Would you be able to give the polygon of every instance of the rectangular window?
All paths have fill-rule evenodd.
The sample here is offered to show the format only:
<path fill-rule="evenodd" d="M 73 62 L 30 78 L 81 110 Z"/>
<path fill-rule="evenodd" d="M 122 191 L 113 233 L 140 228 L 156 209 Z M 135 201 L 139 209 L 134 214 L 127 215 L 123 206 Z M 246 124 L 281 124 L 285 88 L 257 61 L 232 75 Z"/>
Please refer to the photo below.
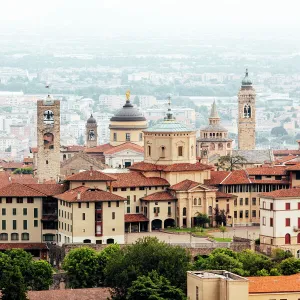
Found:
<path fill-rule="evenodd" d="M 17 221 L 15 220 L 13 220 L 13 230 L 16 230 L 17 228 Z"/>
<path fill-rule="evenodd" d="M 239 216 L 242 220 L 243 216 L 243 211 L 241 210 L 239 214 Z"/>
<path fill-rule="evenodd" d="M 128 206 L 127 209 L 127 213 L 130 213 L 130 206 Z"/>
<path fill-rule="evenodd" d="M 17 197 L 17 203 L 23 203 L 23 198 L 21 197 Z"/>
<path fill-rule="evenodd" d="M 261 180 L 262 179 L 262 175 L 255 175 L 255 180 Z"/>
<path fill-rule="evenodd" d="M 290 203 L 285 203 L 285 208 L 286 210 L 290 210 Z"/>
<path fill-rule="evenodd" d="M 86 208 L 89 208 L 89 203 L 87 201 L 86 206 Z"/>
<path fill-rule="evenodd" d="M 6 199 L 6 203 L 9 204 L 13 203 L 12 202 L 12 198 L 11 197 L 7 197 Z"/>
<path fill-rule="evenodd" d="M 85 213 L 82 213 L 82 220 L 85 220 Z"/>
<path fill-rule="evenodd" d="M 234 217 L 236 220 L 237 216 L 237 211 L 234 211 Z"/>
<path fill-rule="evenodd" d="M 34 220 L 34 227 L 38 227 L 38 220 Z"/>
<path fill-rule="evenodd" d="M 134 195 L 134 202 L 136 202 L 136 195 Z"/>
<path fill-rule="evenodd" d="M 114 187 L 113 190 L 114 192 L 119 191 L 117 190 L 119 189 Z"/>
<path fill-rule="evenodd" d="M 168 210 L 168 216 L 171 216 L 171 207 L 169 205 Z"/>
<path fill-rule="evenodd" d="M 179 146 L 178 149 L 178 156 L 182 157 L 183 155 L 183 146 Z"/>
<path fill-rule="evenodd" d="M 196 299 L 194 300 L 199 300 L 199 289 L 197 285 L 196 287 Z"/>
<path fill-rule="evenodd" d="M 27 208 L 23 208 L 23 215 L 26 216 L 27 214 Z"/>
<path fill-rule="evenodd" d="M 30 204 L 34 203 L 34 198 L 32 197 L 27 197 L 27 203 L 31 203 Z"/>
<path fill-rule="evenodd" d="M 237 206 L 237 199 L 234 199 L 234 206 Z"/>
<path fill-rule="evenodd" d="M 298 210 L 300 210 L 300 202 L 298 202 Z"/>
<path fill-rule="evenodd" d="M 2 230 L 6 230 L 6 220 L 2 220 Z"/>
<path fill-rule="evenodd" d="M 252 217 L 255 218 L 256 218 L 256 210 L 252 210 Z"/>
<path fill-rule="evenodd" d="M 256 205 L 256 198 L 252 198 L 252 205 Z"/>
<path fill-rule="evenodd" d="M 267 208 L 266 207 L 266 203 L 267 202 L 263 201 L 263 209 Z"/>
<path fill-rule="evenodd" d="M 247 198 L 245 198 L 245 205 L 249 205 L 249 199 Z"/>
<path fill-rule="evenodd" d="M 6 215 L 6 209 L 4 208 L 2 208 L 2 215 Z"/>
<path fill-rule="evenodd" d="M 273 218 L 270 218 L 270 227 L 273 227 Z"/>
<path fill-rule="evenodd" d="M 136 206 L 136 213 L 139 213 L 139 206 Z"/>
<path fill-rule="evenodd" d="M 288 227 L 290 226 L 290 218 L 286 218 L 285 221 L 285 226 Z"/>
<path fill-rule="evenodd" d="M 130 196 L 125 197 L 127 198 L 127 205 L 130 205 Z"/>
<path fill-rule="evenodd" d="M 116 141 L 117 141 L 117 133 L 113 133 L 113 140 Z"/>
<path fill-rule="evenodd" d="M 244 205 L 243 204 L 243 198 L 240 198 L 240 206 Z"/>
<path fill-rule="evenodd" d="M 270 203 L 270 210 L 273 210 L 273 203 Z"/>
<path fill-rule="evenodd" d="M 38 208 L 34 208 L 34 218 L 38 218 Z"/>
<path fill-rule="evenodd" d="M 115 219 L 115 212 L 112 212 L 112 219 Z"/>
<path fill-rule="evenodd" d="M 127 191 L 127 188 L 126 187 L 122 187 L 121 190 L 122 191 Z"/>
<path fill-rule="evenodd" d="M 245 210 L 245 218 L 249 218 L 249 211 L 247 210 Z"/>
<path fill-rule="evenodd" d="M 130 133 L 126 133 L 126 141 L 130 141 Z"/>
<path fill-rule="evenodd" d="M 15 215 L 16 215 L 16 208 L 13 208 L 12 210 L 12 214 Z"/>
<path fill-rule="evenodd" d="M 134 187 L 130 187 L 130 191 L 135 191 L 137 189 Z"/>
<path fill-rule="evenodd" d="M 296 180 L 300 180 L 300 171 L 296 171 Z"/>
<path fill-rule="evenodd" d="M 266 217 L 261 218 L 263 219 L 263 224 L 265 227 L 266 223 Z"/>
<path fill-rule="evenodd" d="M 81 203 L 78 203 L 78 208 L 81 208 Z"/>
<path fill-rule="evenodd" d="M 116 202 L 116 207 L 119 207 L 119 201 Z"/>
<path fill-rule="evenodd" d="M 23 229 L 26 230 L 27 230 L 27 220 L 23 220 Z"/>
<path fill-rule="evenodd" d="M 230 213 L 230 206 L 228 202 L 226 205 L 226 213 Z"/>
<path fill-rule="evenodd" d="M 139 190 L 145 190 L 145 187 L 139 187 Z"/>
<path fill-rule="evenodd" d="M 108 202 L 108 207 L 111 207 L 111 202 Z"/>

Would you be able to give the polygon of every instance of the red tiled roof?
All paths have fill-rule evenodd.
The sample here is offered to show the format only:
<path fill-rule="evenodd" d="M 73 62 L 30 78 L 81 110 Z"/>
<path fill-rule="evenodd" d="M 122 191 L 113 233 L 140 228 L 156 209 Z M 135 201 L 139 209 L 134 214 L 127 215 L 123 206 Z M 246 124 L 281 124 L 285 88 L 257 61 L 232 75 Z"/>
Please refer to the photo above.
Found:
<path fill-rule="evenodd" d="M 299 198 L 300 196 L 300 188 L 293 188 L 289 189 L 282 189 L 270 192 L 262 193 L 259 194 L 260 197 L 275 198 L 285 198 L 292 197 Z"/>
<path fill-rule="evenodd" d="M 0 243 L 0 250 L 18 249 L 33 250 L 37 249 L 42 250 L 48 250 L 46 243 Z"/>
<path fill-rule="evenodd" d="M 283 155 L 281 156 L 290 155 L 300 155 L 300 150 L 289 150 L 285 149 L 287 150 L 273 150 L 274 157 L 275 156 L 279 156 Z"/>
<path fill-rule="evenodd" d="M 250 179 L 249 179 L 247 174 L 245 170 L 235 170 L 231 172 L 228 177 L 225 178 L 222 182 L 222 184 L 233 184 L 231 185 L 240 184 L 245 184 L 250 183 Z"/>
<path fill-rule="evenodd" d="M 300 169 L 300 163 L 297 163 L 297 164 L 287 167 L 286 168 L 287 171 L 299 171 Z"/>
<path fill-rule="evenodd" d="M 26 156 L 23 160 L 24 163 L 33 163 L 33 158 L 27 157 Z"/>
<path fill-rule="evenodd" d="M 3 162 L 5 163 L 1 163 L 1 164 L 4 170 L 5 169 L 16 169 L 21 168 L 23 167 L 23 163 L 19 162 Z"/>
<path fill-rule="evenodd" d="M 282 164 L 296 158 L 298 156 L 292 155 L 287 155 L 289 156 L 284 156 L 279 158 L 274 162 L 277 164 Z"/>
<path fill-rule="evenodd" d="M 162 192 L 157 192 L 141 198 L 142 200 L 149 201 L 165 201 L 176 200 L 177 198 L 171 195 L 169 192 L 165 191 L 160 191 Z"/>
<path fill-rule="evenodd" d="M 140 146 L 133 143 L 127 142 L 109 149 L 105 151 L 104 150 L 105 155 L 109 154 L 113 154 L 117 153 L 121 151 L 128 150 L 132 150 L 140 153 L 144 153 L 144 148 Z"/>
<path fill-rule="evenodd" d="M 112 181 L 116 180 L 116 179 L 102 172 L 94 170 L 88 170 L 90 171 L 85 171 L 77 173 L 66 178 L 67 181 Z"/>
<path fill-rule="evenodd" d="M 299 286 L 300 278 L 300 273 L 292 275 L 286 276 L 270 276 L 252 277 L 248 277 L 249 285 L 249 294 L 272 293 L 281 293 L 296 292 L 300 292 L 300 284 Z M 275 297 L 267 297 L 270 298 L 277 298 Z"/>
<path fill-rule="evenodd" d="M 288 185 L 289 183 L 289 181 L 287 180 L 274 180 L 270 179 L 256 180 L 251 179 L 251 183 L 260 184 L 283 184 Z"/>
<path fill-rule="evenodd" d="M 115 173 L 111 175 L 117 179 L 117 180 L 113 182 L 112 183 L 112 187 L 131 187 L 150 186 L 148 187 L 155 186 L 169 186 L 169 185 L 168 181 L 162 178 L 156 177 L 147 177 L 142 174 L 137 172 L 132 171 L 128 173 Z"/>
<path fill-rule="evenodd" d="M 33 177 L 33 175 L 31 174 L 10 174 L 11 180 L 12 183 L 29 184 L 33 184 L 38 182 L 38 181 L 37 177 Z"/>
<path fill-rule="evenodd" d="M 286 167 L 284 166 L 276 166 L 274 167 L 263 167 L 251 168 L 247 168 L 246 170 L 249 176 L 250 175 L 285 175 L 286 173 Z"/>
<path fill-rule="evenodd" d="M 61 194 L 55 196 L 55 198 L 69 202 L 92 202 L 111 201 L 126 201 L 126 199 L 122 197 L 115 194 L 98 189 L 93 189 L 85 186 L 81 186 L 70 190 L 69 190 Z"/>
<path fill-rule="evenodd" d="M 211 171 L 210 173 L 211 179 L 207 180 L 205 180 L 205 184 L 210 185 L 218 185 L 231 173 L 228 171 Z"/>
<path fill-rule="evenodd" d="M 115 146 L 113 146 L 109 143 L 101 145 L 91 148 L 87 148 L 86 147 L 85 152 L 90 153 L 103 153 L 108 150 L 114 147 Z"/>
<path fill-rule="evenodd" d="M 81 300 L 106 300 L 111 298 L 110 292 L 108 288 L 88 288 L 84 289 L 69 289 L 55 290 L 33 291 L 28 291 L 28 294 L 29 300 L 56 300 L 60 299 Z"/>
<path fill-rule="evenodd" d="M 170 187 L 171 190 L 182 191 L 187 191 L 197 186 L 199 186 L 199 183 L 196 182 L 191 180 L 186 179 L 178 183 L 171 186 Z"/>
<path fill-rule="evenodd" d="M 67 190 L 67 185 L 61 184 L 48 184 L 44 183 L 46 184 L 27 184 L 25 185 L 36 190 L 48 196 L 52 196 L 63 193 L 64 192 Z"/>
<path fill-rule="evenodd" d="M 70 145 L 68 146 L 62 146 L 66 151 L 67 152 L 77 152 L 82 151 L 86 148 L 84 146 L 80 145 Z"/>
<path fill-rule="evenodd" d="M 194 164 L 186 163 L 180 163 L 169 165 L 156 165 L 151 163 L 139 162 L 138 162 L 129 167 L 129 169 L 133 170 L 142 171 L 157 171 L 172 172 L 193 171 L 209 170 L 213 168 L 212 166 L 206 165 L 198 162 Z"/>
<path fill-rule="evenodd" d="M 237 198 L 238 196 L 231 194 L 226 193 L 219 191 L 217 191 L 216 194 L 216 198 Z"/>
<path fill-rule="evenodd" d="M 149 221 L 149 219 L 145 216 L 142 214 L 125 214 L 125 223 L 134 222 L 142 222 Z"/>
<path fill-rule="evenodd" d="M 17 183 L 12 183 L 0 189 L 0 197 L 44 197 L 47 195 L 45 194 L 40 192 L 26 185 L 24 185 Z"/>

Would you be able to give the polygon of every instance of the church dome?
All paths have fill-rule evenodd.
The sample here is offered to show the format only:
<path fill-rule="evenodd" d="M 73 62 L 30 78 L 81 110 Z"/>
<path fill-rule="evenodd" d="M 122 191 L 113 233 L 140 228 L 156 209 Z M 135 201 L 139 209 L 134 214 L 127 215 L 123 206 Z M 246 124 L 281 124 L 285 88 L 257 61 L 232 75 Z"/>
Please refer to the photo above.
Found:
<path fill-rule="evenodd" d="M 244 79 L 242 81 L 242 86 L 251 86 L 252 84 L 252 82 L 248 75 L 248 69 L 246 69 L 246 71 Z"/>
<path fill-rule="evenodd" d="M 96 124 L 97 123 L 95 118 L 94 118 L 92 114 L 91 115 L 90 117 L 87 121 L 87 123 L 90 124 Z"/>
<path fill-rule="evenodd" d="M 126 94 L 127 99 L 125 105 L 109 120 L 112 121 L 122 122 L 139 121 L 146 121 L 146 119 L 141 111 L 137 108 L 132 105 L 129 98 L 130 96 L 130 94 Z"/>

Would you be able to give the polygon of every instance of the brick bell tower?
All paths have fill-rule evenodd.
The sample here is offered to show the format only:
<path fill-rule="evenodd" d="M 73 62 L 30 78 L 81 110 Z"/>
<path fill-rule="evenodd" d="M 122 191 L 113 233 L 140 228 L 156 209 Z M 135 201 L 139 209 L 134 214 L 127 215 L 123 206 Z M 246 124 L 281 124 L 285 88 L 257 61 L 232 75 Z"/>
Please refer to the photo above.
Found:
<path fill-rule="evenodd" d="M 97 129 L 97 124 L 96 120 L 93 116 L 92 113 L 90 117 L 87 121 L 86 126 L 86 147 L 89 148 L 96 147 L 97 145 L 98 138 Z"/>
<path fill-rule="evenodd" d="M 255 90 L 252 85 L 252 81 L 250 79 L 248 75 L 248 71 L 246 68 L 246 73 L 244 78 L 242 82 L 241 88 L 238 94 L 238 150 L 254 150 L 256 142 L 255 139 L 256 120 L 255 119 L 256 111 L 255 107 L 256 95 Z"/>
<path fill-rule="evenodd" d="M 60 173 L 60 100 L 53 100 L 49 94 L 46 99 L 37 101 L 37 145 L 38 149 L 37 158 L 37 176 L 40 183 L 50 180 L 58 180 Z"/>

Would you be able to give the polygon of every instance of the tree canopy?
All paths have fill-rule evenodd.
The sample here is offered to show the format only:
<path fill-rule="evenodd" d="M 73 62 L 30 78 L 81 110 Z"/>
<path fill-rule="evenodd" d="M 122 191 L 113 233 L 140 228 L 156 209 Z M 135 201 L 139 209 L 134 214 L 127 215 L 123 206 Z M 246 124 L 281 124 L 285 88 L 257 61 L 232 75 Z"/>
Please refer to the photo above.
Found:
<path fill-rule="evenodd" d="M 243 156 L 237 155 L 234 156 L 228 155 L 224 156 L 221 156 L 218 161 L 217 165 L 218 169 L 226 170 L 227 171 L 231 171 L 237 169 L 241 169 L 243 164 L 247 163 L 247 160 Z"/>

